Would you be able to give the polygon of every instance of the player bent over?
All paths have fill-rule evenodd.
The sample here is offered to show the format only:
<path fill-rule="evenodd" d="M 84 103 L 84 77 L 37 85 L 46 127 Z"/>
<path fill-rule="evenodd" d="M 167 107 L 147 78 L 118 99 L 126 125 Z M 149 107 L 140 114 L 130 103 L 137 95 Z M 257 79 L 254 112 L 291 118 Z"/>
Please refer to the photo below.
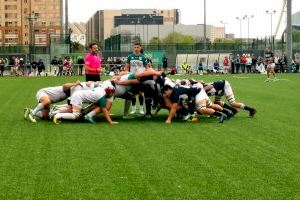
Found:
<path fill-rule="evenodd" d="M 169 98 L 172 102 L 171 108 L 167 119 L 164 123 L 170 124 L 177 111 L 179 107 L 180 98 L 184 95 L 188 95 L 188 98 L 193 97 L 195 97 L 195 107 L 199 114 L 214 116 L 218 117 L 221 124 L 227 118 L 226 114 L 223 113 L 215 110 L 223 110 L 221 106 L 214 104 L 212 104 L 209 98 L 205 92 L 204 90 L 197 88 L 188 88 L 177 86 L 176 85 L 173 89 L 172 87 L 167 85 L 163 88 L 163 92 L 165 96 Z"/>
<path fill-rule="evenodd" d="M 71 92 L 71 88 L 75 86 L 79 86 L 80 82 L 79 81 L 75 83 L 67 83 L 62 86 L 44 88 L 39 90 L 36 95 L 38 103 L 38 105 L 32 110 L 28 108 L 24 108 L 24 117 L 25 119 L 29 119 L 30 121 L 35 123 L 36 121 L 35 117 L 38 117 L 42 119 L 45 119 L 49 117 L 50 105 L 64 100 L 68 98 L 69 97 Z"/>
<path fill-rule="evenodd" d="M 115 92 L 115 87 L 113 82 L 109 81 L 105 81 L 101 86 L 96 88 L 92 90 L 85 90 L 76 92 L 72 95 L 70 99 L 70 103 L 72 107 L 72 113 L 58 113 L 53 117 L 53 121 L 55 124 L 59 124 L 61 119 L 62 120 L 76 120 L 80 118 L 82 109 L 82 104 L 85 103 L 99 103 L 99 106 L 105 118 L 109 124 L 116 124 L 119 122 L 112 121 L 109 111 L 113 101 L 113 96 Z"/>

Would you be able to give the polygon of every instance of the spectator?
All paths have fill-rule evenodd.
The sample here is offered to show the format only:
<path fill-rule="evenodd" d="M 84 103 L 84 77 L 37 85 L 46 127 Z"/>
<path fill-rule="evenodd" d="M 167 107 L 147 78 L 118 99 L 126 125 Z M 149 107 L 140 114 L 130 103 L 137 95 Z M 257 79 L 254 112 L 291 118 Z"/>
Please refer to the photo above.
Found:
<path fill-rule="evenodd" d="M 0 58 L 0 76 L 3 76 L 5 65 L 5 60 L 2 58 Z"/>
<path fill-rule="evenodd" d="M 101 66 L 102 60 L 100 56 L 98 54 L 98 46 L 96 43 L 92 43 L 89 45 L 90 53 L 86 56 L 85 61 L 85 65 L 86 81 L 99 81 L 101 80 L 100 76 L 101 72 Z"/>
<path fill-rule="evenodd" d="M 300 52 L 296 52 L 298 53 L 295 53 L 294 58 L 295 56 L 295 60 L 294 60 L 296 67 L 296 72 L 299 72 L 300 62 Z"/>
<path fill-rule="evenodd" d="M 58 61 L 58 72 L 57 76 L 62 76 L 63 74 L 63 61 L 61 57 Z"/>
<path fill-rule="evenodd" d="M 197 70 L 197 74 L 199 74 L 200 71 L 201 75 L 203 75 L 203 65 L 201 60 L 200 60 Z"/>
<path fill-rule="evenodd" d="M 34 60 L 31 64 L 33 71 L 33 75 L 36 76 L 36 75 L 37 70 L 36 72 L 37 68 L 38 63 Z"/>
<path fill-rule="evenodd" d="M 54 71 L 54 75 L 58 74 L 57 73 L 58 65 L 58 60 L 56 56 L 52 59 L 51 64 L 52 66 Z"/>
<path fill-rule="evenodd" d="M 17 56 L 14 60 L 13 75 L 18 76 L 18 71 L 20 67 L 20 61 L 18 57 Z"/>
<path fill-rule="evenodd" d="M 28 76 L 30 76 L 31 72 L 31 65 L 29 61 L 26 61 L 25 65 L 24 63 L 24 68 L 26 71 L 25 75 Z"/>
<path fill-rule="evenodd" d="M 230 66 L 229 59 L 226 55 L 223 62 L 224 69 L 223 67 L 225 73 L 229 73 L 228 72 L 230 68 Z"/>
<path fill-rule="evenodd" d="M 235 72 L 234 73 L 235 69 L 235 61 L 234 56 L 231 55 L 230 57 L 231 57 L 230 61 L 231 59 L 231 73 L 234 74 Z"/>
<path fill-rule="evenodd" d="M 218 60 L 215 60 L 214 65 L 214 69 L 215 71 L 219 71 L 220 67 L 219 62 Z"/>
<path fill-rule="evenodd" d="M 70 57 L 66 57 L 66 58 L 63 65 L 64 65 L 64 75 L 67 76 L 72 76 L 73 71 L 72 68 L 73 70 L 73 65 L 72 61 Z"/>
<path fill-rule="evenodd" d="M 186 74 L 190 73 L 187 71 L 189 70 L 188 67 L 189 67 L 187 63 L 185 61 L 182 65 L 182 68 L 185 72 Z"/>
<path fill-rule="evenodd" d="M 248 56 L 247 54 L 246 61 L 246 65 L 247 73 L 251 73 L 252 63 L 252 59 L 249 54 Z"/>
<path fill-rule="evenodd" d="M 236 56 L 236 58 L 234 64 L 235 65 L 236 73 L 238 74 L 240 70 L 240 57 L 238 53 Z"/>
<path fill-rule="evenodd" d="M 25 65 L 24 67 L 25 63 L 23 59 L 23 58 L 20 58 L 19 64 L 20 66 L 20 70 L 23 76 L 25 73 Z"/>
<path fill-rule="evenodd" d="M 78 58 L 77 62 L 79 70 L 79 75 L 82 76 L 83 67 L 85 63 L 83 58 L 81 56 L 79 57 Z"/>
<path fill-rule="evenodd" d="M 240 64 L 242 71 L 242 73 L 245 73 L 245 69 L 247 61 L 247 58 L 245 54 L 242 54 L 240 58 Z"/>
<path fill-rule="evenodd" d="M 167 73 L 168 61 L 168 60 L 164 54 L 163 60 L 162 58 L 163 65 L 163 69 L 164 73 Z"/>
<path fill-rule="evenodd" d="M 254 74 L 257 64 L 258 60 L 257 62 L 257 58 L 253 53 L 252 56 L 252 69 L 251 70 Z"/>
<path fill-rule="evenodd" d="M 43 70 L 45 74 L 45 66 L 43 61 L 42 60 L 41 58 L 37 64 L 38 71 L 38 75 L 36 76 L 41 76 L 41 72 L 43 72 Z"/>

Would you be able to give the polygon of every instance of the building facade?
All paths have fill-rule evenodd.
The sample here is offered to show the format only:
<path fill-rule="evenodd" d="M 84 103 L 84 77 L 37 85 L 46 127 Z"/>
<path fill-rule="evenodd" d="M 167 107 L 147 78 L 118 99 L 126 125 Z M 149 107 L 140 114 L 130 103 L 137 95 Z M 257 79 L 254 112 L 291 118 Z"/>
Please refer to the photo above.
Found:
<path fill-rule="evenodd" d="M 178 24 L 180 21 L 180 11 L 177 9 L 166 10 L 146 9 L 125 9 L 121 10 L 101 10 L 96 12 L 88 21 L 86 26 L 87 32 L 87 43 L 94 41 L 103 41 L 111 36 L 112 30 L 118 26 L 123 25 L 149 25 L 153 24 L 166 25 Z"/>
<path fill-rule="evenodd" d="M 52 1 L 44 0 L 0 0 L 0 46 L 15 45 L 27 45 L 31 44 L 40 45 L 48 45 L 50 41 L 50 34 L 61 34 L 63 19 L 63 0 L 50 0 Z"/>
<path fill-rule="evenodd" d="M 74 22 L 75 23 L 69 23 L 69 26 L 71 30 L 71 41 L 73 42 L 77 42 L 84 46 L 86 45 L 86 24 L 81 22 L 82 23 L 78 23 Z"/>

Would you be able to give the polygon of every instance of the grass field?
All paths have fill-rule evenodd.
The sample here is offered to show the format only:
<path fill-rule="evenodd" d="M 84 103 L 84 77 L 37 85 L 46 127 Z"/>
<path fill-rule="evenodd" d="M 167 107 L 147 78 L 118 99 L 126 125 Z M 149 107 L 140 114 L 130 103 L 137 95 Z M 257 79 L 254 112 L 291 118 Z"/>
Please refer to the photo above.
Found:
<path fill-rule="evenodd" d="M 221 124 L 212 118 L 201 117 L 198 123 L 192 122 L 184 123 L 176 120 L 170 125 L 165 125 L 166 111 L 150 121 L 144 121 L 139 118 L 127 121 L 122 120 L 123 102 L 119 100 L 115 101 L 112 111 L 115 115 L 114 118 L 120 121 L 119 125 L 111 126 L 105 123 L 103 118 L 96 124 L 64 122 L 56 126 L 52 122 L 43 121 L 33 124 L 23 119 L 23 107 L 36 105 L 35 94 L 39 88 L 58 85 L 72 80 L 83 79 L 82 77 L 62 78 L 51 77 L 37 78 L 0 78 L 0 85 L 0 191 L 0 199 L 132 199 L 300 199 L 300 91 L 300 76 L 293 74 L 286 74 L 277 76 L 285 80 L 269 83 L 264 82 L 265 76 L 258 75 L 222 76 L 209 76 L 193 77 L 208 80 L 228 79 L 232 84 L 237 99 L 257 109 L 257 115 L 252 119 L 248 117 L 248 112 L 241 111 L 232 119 Z"/>

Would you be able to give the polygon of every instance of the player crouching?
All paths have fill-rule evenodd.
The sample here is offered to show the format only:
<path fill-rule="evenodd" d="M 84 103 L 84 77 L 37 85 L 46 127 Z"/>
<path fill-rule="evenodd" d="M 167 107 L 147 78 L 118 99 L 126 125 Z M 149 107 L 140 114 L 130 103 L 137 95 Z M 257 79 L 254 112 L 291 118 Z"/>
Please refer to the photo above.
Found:
<path fill-rule="evenodd" d="M 92 90 L 86 90 L 75 92 L 70 98 L 70 103 L 72 107 L 72 113 L 58 113 L 53 117 L 53 121 L 55 124 L 59 124 L 61 120 L 77 120 L 81 117 L 82 107 L 83 103 L 98 103 L 102 113 L 109 124 L 118 124 L 118 122 L 112 121 L 111 117 L 110 116 L 109 110 L 111 107 L 113 100 L 113 96 L 115 92 L 115 86 L 114 82 L 110 81 L 105 81 L 101 86 L 96 88 Z"/>

